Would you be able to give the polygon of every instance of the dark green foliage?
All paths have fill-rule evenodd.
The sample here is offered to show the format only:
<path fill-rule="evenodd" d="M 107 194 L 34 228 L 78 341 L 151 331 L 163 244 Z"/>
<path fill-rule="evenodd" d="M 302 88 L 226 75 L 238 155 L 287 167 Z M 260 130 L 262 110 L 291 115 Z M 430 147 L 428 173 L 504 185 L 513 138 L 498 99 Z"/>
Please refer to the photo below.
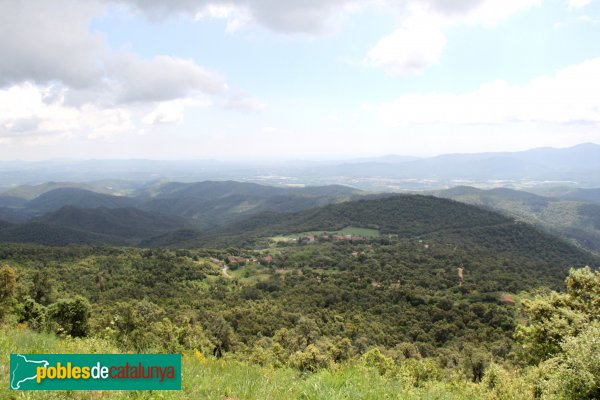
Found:
<path fill-rule="evenodd" d="M 577 336 L 587 325 L 600 322 L 600 273 L 585 268 L 580 270 L 572 270 L 567 280 L 567 293 L 552 293 L 546 296 L 540 296 L 523 304 L 523 310 L 527 318 L 527 323 L 518 327 L 516 336 L 522 347 L 521 357 L 530 364 L 537 364 L 561 353 L 565 338 Z"/>
<path fill-rule="evenodd" d="M 91 310 L 88 300 L 80 296 L 70 299 L 63 299 L 49 306 L 47 313 L 47 319 L 53 325 L 55 332 L 68 335 L 74 337 L 78 337 L 87 336 L 89 332 L 89 321 Z"/>
<path fill-rule="evenodd" d="M 349 226 L 378 229 L 384 234 L 391 234 L 407 237 L 425 235 L 452 230 L 456 231 L 503 224 L 510 224 L 512 220 L 490 211 L 456 202 L 429 196 L 405 195 L 390 195 L 382 198 L 353 201 L 325 206 L 289 214 L 271 212 L 260 214 L 242 221 L 211 232 L 199 233 L 182 241 L 170 234 L 143 242 L 147 246 L 166 246 L 181 247 L 203 245 L 225 246 L 233 244 L 247 246 L 255 242 L 260 238 L 289 233 L 313 231 L 334 231 Z"/>
<path fill-rule="evenodd" d="M 559 236 L 583 248 L 600 254 L 600 206 L 596 201 L 598 189 L 580 189 L 572 193 L 583 192 L 582 196 L 545 197 L 526 192 L 503 188 L 484 190 L 468 187 L 456 187 L 451 189 L 433 192 L 437 195 L 470 204 L 488 207 L 499 211 L 523 221 L 534 224 L 543 229 Z M 595 203 L 591 204 L 581 203 L 586 199 Z"/>
<path fill-rule="evenodd" d="M 79 188 L 66 187 L 52 190 L 44 193 L 27 203 L 21 205 L 39 214 L 56 211 L 66 206 L 73 206 L 73 207 L 90 209 L 102 207 L 107 208 L 123 208 L 133 206 L 134 200 L 128 197 L 105 194 Z"/>
<path fill-rule="evenodd" d="M 42 305 L 38 303 L 33 299 L 29 297 L 27 297 L 21 301 L 21 305 L 22 307 L 20 321 L 18 321 L 22 323 L 26 323 L 29 328 L 33 330 L 40 331 L 46 328 L 46 308 Z"/>
<path fill-rule="evenodd" d="M 140 241 L 167 234 L 175 236 L 170 241 L 183 241 L 192 229 L 215 229 L 265 211 L 290 212 L 361 197 L 364 192 L 343 186 L 308 187 L 299 189 L 267 186 L 241 182 L 206 182 L 194 183 L 169 183 L 152 186 L 133 197 L 114 196 L 74 187 L 61 187 L 45 192 L 28 202 L 14 203 L 11 196 L 5 203 L 13 205 L 4 212 L 0 208 L 0 221 L 5 216 L 13 222 L 22 224 L 16 226 L 0 222 L 0 242 L 15 242 L 38 243 L 50 245 L 89 244 L 137 245 Z"/>
<path fill-rule="evenodd" d="M 471 353 L 463 351 L 465 343 L 484 349 L 484 353 L 504 357 L 510 352 L 510 340 L 514 326 L 514 309 L 498 301 L 501 292 L 515 293 L 541 286 L 560 288 L 567 270 L 561 265 L 586 263 L 591 256 L 535 231 L 516 236 L 519 225 L 499 225 L 475 229 L 461 244 L 450 230 L 433 234 L 427 239 L 380 238 L 358 243 L 332 242 L 277 248 L 270 266 L 263 266 L 261 279 L 251 279 L 252 262 L 235 272 L 243 279 L 223 277 L 220 267 L 207 260 L 213 258 L 224 260 L 228 255 L 260 259 L 256 251 L 237 248 L 222 250 L 152 250 L 99 247 L 78 247 L 56 248 L 20 245 L 0 246 L 0 256 L 15 261 L 24 272 L 36 270 L 44 262 L 44 274 L 51 277 L 59 292 L 71 296 L 84 295 L 93 305 L 92 332 L 104 332 L 108 328 L 116 341 L 127 348 L 142 350 L 164 345 L 189 346 L 171 325 L 187 330 L 200 328 L 204 333 L 198 336 L 210 352 L 217 347 L 223 352 L 237 352 L 256 347 L 261 337 L 273 340 L 271 344 L 261 344 L 271 356 L 266 357 L 286 364 L 292 355 L 314 345 L 329 362 L 335 362 L 377 346 L 396 360 L 433 356 L 444 357 L 452 348 L 458 355 L 454 365 L 473 379 L 480 379 L 479 371 L 470 367 Z M 41 275 L 30 272 L 30 293 L 41 302 L 44 296 L 34 289 Z M 466 269 L 462 286 L 456 272 L 459 265 Z"/>
<path fill-rule="evenodd" d="M 16 271 L 10 266 L 5 265 L 0 268 L 0 304 L 6 303 L 12 298 L 13 298 L 16 292 Z"/>
<path fill-rule="evenodd" d="M 34 272 L 32 279 L 32 283 L 33 285 L 31 294 L 34 301 L 43 305 L 48 305 L 54 301 L 54 297 L 53 286 L 49 276 L 44 270 L 39 270 Z"/>
<path fill-rule="evenodd" d="M 112 209 L 104 207 L 92 209 L 83 209 L 67 206 L 38 220 L 41 222 L 55 226 L 81 230 L 126 239 L 132 239 L 148 237 L 186 226 L 186 221 L 181 218 L 146 212 L 133 208 L 118 208 Z"/>
<path fill-rule="evenodd" d="M 117 244 L 115 238 L 105 236 L 89 232 L 82 231 L 65 227 L 60 227 L 39 222 L 29 222 L 0 230 L 0 242 L 7 243 L 35 243 L 49 245 L 64 246 L 72 244 L 112 243 Z"/>

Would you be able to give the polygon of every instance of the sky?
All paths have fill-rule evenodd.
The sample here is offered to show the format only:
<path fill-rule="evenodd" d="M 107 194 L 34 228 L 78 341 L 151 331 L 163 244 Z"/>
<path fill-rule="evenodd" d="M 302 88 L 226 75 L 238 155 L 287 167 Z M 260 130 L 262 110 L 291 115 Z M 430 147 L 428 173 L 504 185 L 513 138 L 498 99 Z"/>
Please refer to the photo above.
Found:
<path fill-rule="evenodd" d="M 538 147 L 566 147 L 586 142 L 600 143 L 600 0 L 169 0 L 0 0 L 0 160 L 38 160 L 60 158 L 234 159 L 238 160 L 335 159 L 393 154 L 423 156 L 457 152 L 514 151 Z"/>

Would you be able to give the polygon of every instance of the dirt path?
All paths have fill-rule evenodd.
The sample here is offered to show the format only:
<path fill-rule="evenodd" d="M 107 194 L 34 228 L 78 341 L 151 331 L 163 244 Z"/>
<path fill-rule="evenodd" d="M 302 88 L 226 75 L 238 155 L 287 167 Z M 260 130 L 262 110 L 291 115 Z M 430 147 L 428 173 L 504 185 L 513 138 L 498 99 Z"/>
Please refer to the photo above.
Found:
<path fill-rule="evenodd" d="M 224 264 L 221 269 L 221 273 L 222 273 L 224 277 L 231 278 L 233 277 L 227 272 L 228 268 L 228 266 Z"/>

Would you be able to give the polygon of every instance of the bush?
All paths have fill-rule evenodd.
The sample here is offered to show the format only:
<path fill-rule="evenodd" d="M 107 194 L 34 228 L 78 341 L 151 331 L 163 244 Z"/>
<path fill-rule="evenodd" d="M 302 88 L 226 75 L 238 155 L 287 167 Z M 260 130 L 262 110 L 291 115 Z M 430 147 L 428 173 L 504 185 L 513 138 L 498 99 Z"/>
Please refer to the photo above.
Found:
<path fill-rule="evenodd" d="M 80 296 L 71 299 L 66 299 L 60 300 L 48 307 L 47 318 L 50 324 L 50 328 L 56 332 L 76 337 L 80 337 L 87 336 L 89 332 L 90 305 L 87 299 Z"/>
<path fill-rule="evenodd" d="M 392 358 L 387 357 L 381 353 L 378 348 L 373 348 L 362 355 L 360 359 L 364 366 L 376 369 L 380 375 L 388 377 L 393 376 L 397 374 L 397 368 Z"/>
<path fill-rule="evenodd" d="M 310 344 L 303 351 L 299 351 L 295 353 L 290 357 L 289 362 L 291 366 L 302 371 L 306 371 L 313 372 L 319 369 L 328 367 L 330 363 L 329 359 L 326 355 L 322 354 L 320 350 L 317 346 Z"/>
<path fill-rule="evenodd" d="M 558 367 L 550 371 L 548 382 L 548 392 L 556 395 L 560 398 L 572 400 L 600 399 L 600 323 L 596 322 L 588 327 L 575 337 L 566 338 L 562 346 L 562 354 L 550 362 L 557 362 Z"/>
<path fill-rule="evenodd" d="M 400 366 L 400 373 L 406 381 L 411 383 L 414 387 L 422 387 L 427 382 L 441 380 L 443 377 L 443 373 L 434 360 L 427 358 L 423 359 L 408 359 Z"/>

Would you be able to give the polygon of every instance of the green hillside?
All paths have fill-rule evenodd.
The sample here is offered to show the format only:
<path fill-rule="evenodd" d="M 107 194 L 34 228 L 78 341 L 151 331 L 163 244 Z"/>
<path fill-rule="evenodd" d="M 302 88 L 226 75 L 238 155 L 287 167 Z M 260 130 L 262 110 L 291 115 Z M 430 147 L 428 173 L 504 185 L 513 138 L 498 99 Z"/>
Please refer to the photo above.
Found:
<path fill-rule="evenodd" d="M 501 188 L 488 190 L 484 190 L 468 187 L 458 187 L 452 189 L 436 192 L 440 197 L 449 198 L 469 204 L 483 206 L 500 211 L 507 215 L 535 225 L 565 239 L 587 250 L 600 253 L 600 205 L 552 197 L 545 197 L 521 191 Z"/>
<path fill-rule="evenodd" d="M 56 211 L 66 206 L 72 206 L 80 208 L 97 208 L 101 207 L 110 208 L 119 208 L 130 207 L 135 203 L 133 199 L 125 196 L 115 196 L 77 188 L 59 188 L 44 193 L 28 202 L 26 208 L 39 214 Z"/>
<path fill-rule="evenodd" d="M 136 199 L 139 208 L 151 212 L 157 212 L 184 217 L 193 220 L 196 225 L 202 229 L 213 229 L 265 212 L 294 212 L 314 207 L 350 200 L 365 195 L 362 191 L 343 186 L 335 185 L 315 187 L 295 188 L 290 188 L 260 185 L 251 183 L 228 181 L 208 181 L 195 183 L 179 183 L 173 182 L 150 186 L 139 193 Z"/>
<path fill-rule="evenodd" d="M 75 229 L 126 238 L 143 238 L 184 227 L 189 224 L 185 219 L 177 217 L 145 212 L 134 208 L 110 208 L 102 207 L 91 209 L 85 209 L 67 206 L 55 212 L 44 216 L 36 220 L 54 226 Z"/>
<path fill-rule="evenodd" d="M 103 207 L 91 209 L 82 209 L 71 206 L 66 206 L 61 209 L 25 223 L 8 226 L 0 230 L 0 242 L 11 243 L 36 243 L 61 246 L 72 244 L 99 244 L 136 245 L 140 240 L 189 226 L 188 222 L 182 218 L 146 212 L 133 208 L 119 208 L 111 209 Z"/>
<path fill-rule="evenodd" d="M 0 243 L 33 243 L 57 246 L 66 246 L 72 244 L 97 244 L 101 243 L 114 244 L 121 244 L 122 240 L 109 236 L 71 228 L 56 226 L 39 222 L 28 222 L 21 224 L 11 226 L 0 230 Z"/>
<path fill-rule="evenodd" d="M 415 237 L 444 232 L 455 235 L 459 232 L 477 228 L 488 227 L 514 223 L 511 219 L 489 210 L 431 196 L 407 195 L 387 195 L 380 198 L 353 201 L 319 207 L 294 213 L 276 213 L 272 212 L 260 214 L 215 230 L 201 233 L 186 232 L 185 236 L 178 233 L 171 233 L 142 242 L 146 246 L 170 246 L 174 247 L 187 246 L 233 244 L 249 244 L 261 238 L 284 234 L 317 231 L 336 231 L 348 226 L 380 230 L 380 234 L 404 237 Z"/>

